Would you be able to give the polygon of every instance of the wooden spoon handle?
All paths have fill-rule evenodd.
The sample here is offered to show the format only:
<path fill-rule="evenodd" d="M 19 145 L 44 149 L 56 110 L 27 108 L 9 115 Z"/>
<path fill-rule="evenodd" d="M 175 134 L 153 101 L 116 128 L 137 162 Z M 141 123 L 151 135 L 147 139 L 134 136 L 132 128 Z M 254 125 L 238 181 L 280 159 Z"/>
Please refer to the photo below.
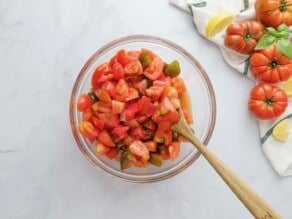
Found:
<path fill-rule="evenodd" d="M 231 189 L 256 219 L 268 219 L 272 218 L 274 219 L 278 219 L 282 218 L 276 211 L 251 188 L 242 180 L 216 156 L 203 144 L 198 140 L 196 136 L 195 137 L 191 131 L 188 136 L 184 136 L 189 139 L 192 144 L 196 145 L 197 148 L 206 159 Z"/>

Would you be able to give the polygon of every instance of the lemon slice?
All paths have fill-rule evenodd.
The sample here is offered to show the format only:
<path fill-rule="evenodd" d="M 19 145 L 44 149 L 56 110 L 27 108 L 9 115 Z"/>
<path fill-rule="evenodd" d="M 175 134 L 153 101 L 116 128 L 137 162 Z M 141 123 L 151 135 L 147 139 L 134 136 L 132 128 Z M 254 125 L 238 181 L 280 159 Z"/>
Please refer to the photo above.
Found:
<path fill-rule="evenodd" d="M 288 119 L 284 119 L 275 126 L 272 132 L 273 137 L 277 140 L 284 142 L 287 140 L 288 136 Z"/>
<path fill-rule="evenodd" d="M 289 97 L 292 97 L 292 77 L 291 77 L 286 81 L 284 83 L 283 88 L 285 92 L 286 92 Z"/>
<path fill-rule="evenodd" d="M 205 29 L 206 35 L 208 38 L 212 38 L 213 36 L 222 30 L 231 23 L 235 16 L 233 13 L 228 12 L 224 11 L 226 12 L 219 12 L 210 18 Z"/>

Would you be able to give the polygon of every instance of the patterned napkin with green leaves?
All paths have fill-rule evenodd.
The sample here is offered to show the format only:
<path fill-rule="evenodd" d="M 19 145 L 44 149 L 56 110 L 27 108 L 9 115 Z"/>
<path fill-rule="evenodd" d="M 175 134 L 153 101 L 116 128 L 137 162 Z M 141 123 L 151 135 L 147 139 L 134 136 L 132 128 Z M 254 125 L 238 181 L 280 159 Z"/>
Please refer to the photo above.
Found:
<path fill-rule="evenodd" d="M 231 23 L 239 23 L 248 20 L 256 20 L 255 15 L 255 0 L 176 0 L 171 0 L 169 2 L 191 14 L 197 30 L 202 35 L 219 47 L 222 55 L 227 64 L 240 73 L 255 81 L 255 85 L 260 83 L 259 78 L 264 78 L 267 76 L 255 77 L 252 68 L 256 70 L 257 66 L 252 66 L 251 56 L 247 54 L 243 54 L 236 52 L 232 46 L 227 47 L 225 41 L 227 27 Z M 283 90 L 288 96 L 288 105 L 283 114 L 273 119 L 258 119 L 261 144 L 265 154 L 275 171 L 281 176 L 288 176 L 292 175 L 292 77 L 282 82 L 277 82 L 277 78 L 268 78 L 275 81 L 273 85 Z M 255 49 L 260 51 L 263 49 L 273 45 L 284 55 L 288 57 L 289 65 L 292 69 L 292 48 L 291 39 L 292 26 L 288 27 L 283 25 L 276 28 L 267 28 L 263 30 L 264 34 L 259 38 Z M 240 45 L 235 48 L 240 48 Z"/>

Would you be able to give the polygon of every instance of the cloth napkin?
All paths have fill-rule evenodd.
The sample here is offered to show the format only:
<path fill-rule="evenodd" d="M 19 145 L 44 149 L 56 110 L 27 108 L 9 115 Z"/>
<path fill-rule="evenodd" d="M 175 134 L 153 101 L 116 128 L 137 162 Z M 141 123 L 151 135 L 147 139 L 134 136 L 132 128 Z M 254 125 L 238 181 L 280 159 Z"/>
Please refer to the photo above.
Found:
<path fill-rule="evenodd" d="M 264 153 L 274 169 L 280 176 L 292 176 L 292 99 L 290 96 L 289 100 L 288 107 L 284 113 L 278 118 L 271 120 L 258 120 L 261 143 Z M 255 0 L 177 0 L 170 0 L 171 3 L 191 14 L 198 32 L 205 37 L 205 28 L 210 18 L 217 13 L 221 11 L 227 11 L 236 15 L 233 21 L 238 22 L 245 20 L 255 20 L 255 13 L 254 6 Z M 225 28 L 210 39 L 214 44 L 218 46 L 225 61 L 229 65 L 234 69 L 257 83 L 257 82 L 250 70 L 249 65 L 249 56 L 240 54 L 237 53 L 224 46 Z M 271 133 L 276 124 L 286 118 L 289 118 L 289 128 L 288 130 L 289 136 L 287 141 L 283 142 L 276 140 Z M 276 86 L 282 87 L 284 83 L 280 83 Z"/>

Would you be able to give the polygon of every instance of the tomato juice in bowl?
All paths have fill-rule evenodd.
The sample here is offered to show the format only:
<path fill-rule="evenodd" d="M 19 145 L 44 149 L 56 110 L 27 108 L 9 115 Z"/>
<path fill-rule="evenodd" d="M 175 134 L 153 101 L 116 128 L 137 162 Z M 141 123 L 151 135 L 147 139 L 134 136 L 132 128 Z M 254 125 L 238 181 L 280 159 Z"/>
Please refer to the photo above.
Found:
<path fill-rule="evenodd" d="M 119 162 L 110 159 L 106 156 L 98 156 L 96 152 L 96 143 L 92 143 L 81 134 L 79 125 L 82 121 L 82 114 L 77 109 L 77 104 L 81 95 L 90 91 L 92 83 L 92 78 L 97 67 L 100 67 L 102 63 L 108 62 L 120 51 L 141 51 L 143 48 L 151 51 L 161 58 L 162 62 L 170 63 L 176 59 L 180 64 L 181 72 L 179 76 L 183 79 L 188 90 L 192 106 L 191 113 L 194 119 L 194 123 L 191 126 L 201 140 L 207 144 L 212 134 L 215 122 L 216 111 L 214 91 L 205 71 L 201 66 L 189 53 L 179 46 L 167 40 L 151 36 L 139 35 L 133 35 L 131 36 L 123 37 L 113 41 L 100 48 L 87 62 L 82 69 L 75 82 L 72 92 L 70 104 L 70 119 L 72 131 L 77 144 L 84 155 L 93 165 L 112 175 L 128 181 L 137 182 L 151 182 L 164 179 L 179 173 L 195 161 L 199 154 L 195 148 L 189 143 L 185 142 L 181 143 L 181 149 L 178 157 L 174 160 L 168 160 L 163 162 L 161 166 L 157 167 L 152 165 L 148 165 L 144 168 L 132 167 L 127 169 L 121 170 Z M 117 122 L 111 125 L 116 126 Z M 111 127 L 111 130 L 115 127 Z"/>

